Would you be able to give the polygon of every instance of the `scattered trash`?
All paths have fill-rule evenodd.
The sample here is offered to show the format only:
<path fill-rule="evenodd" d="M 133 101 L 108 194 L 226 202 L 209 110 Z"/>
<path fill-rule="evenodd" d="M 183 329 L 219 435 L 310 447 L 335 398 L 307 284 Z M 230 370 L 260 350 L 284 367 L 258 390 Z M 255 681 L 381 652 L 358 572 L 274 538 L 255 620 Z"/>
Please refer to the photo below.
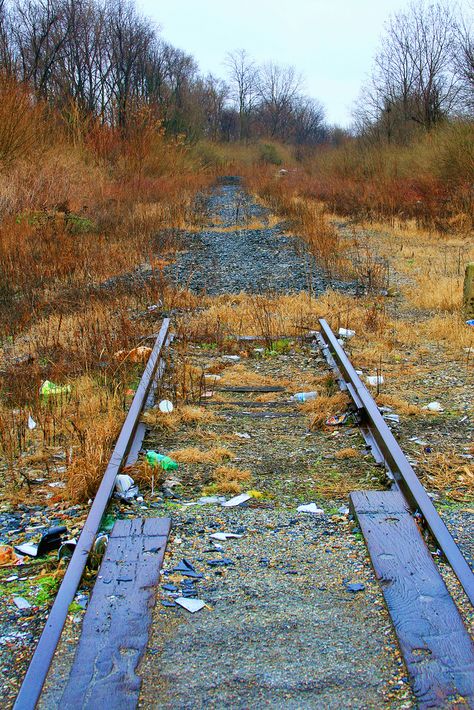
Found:
<path fill-rule="evenodd" d="M 42 536 L 38 544 L 26 543 L 16 546 L 15 545 L 15 550 L 21 554 L 33 557 L 42 557 L 52 550 L 61 548 L 62 542 L 62 536 L 67 533 L 67 528 L 63 526 L 58 526 L 50 529 L 45 533 Z"/>
<path fill-rule="evenodd" d="M 355 593 L 366 590 L 365 589 L 365 585 L 361 583 L 351 583 L 349 584 L 345 583 L 346 591 L 353 593 Z"/>
<path fill-rule="evenodd" d="M 373 386 L 377 386 L 383 384 L 384 380 L 383 376 L 379 375 L 374 375 L 376 376 L 367 376 L 366 379 L 369 385 Z"/>
<path fill-rule="evenodd" d="M 349 513 L 349 508 L 346 506 L 342 506 L 338 508 L 338 512 L 342 515 L 348 515 Z"/>
<path fill-rule="evenodd" d="M 115 488 L 117 492 L 122 493 L 127 492 L 130 488 L 134 486 L 134 481 L 132 477 L 126 474 L 117 474 L 115 481 Z"/>
<path fill-rule="evenodd" d="M 314 391 L 310 392 L 300 392 L 293 395 L 290 399 L 298 403 L 303 403 L 307 401 L 312 400 L 318 397 L 318 393 Z"/>
<path fill-rule="evenodd" d="M 245 502 L 250 499 L 251 499 L 252 496 L 247 493 L 243 493 L 230 499 L 227 501 L 222 503 L 223 508 L 224 507 L 233 507 Z"/>
<path fill-rule="evenodd" d="M 214 383 L 220 380 L 221 378 L 221 376 L 220 375 L 208 373 L 204 375 L 204 379 L 213 383 Z"/>
<path fill-rule="evenodd" d="M 152 450 L 146 451 L 146 458 L 148 463 L 153 466 L 160 464 L 163 470 L 175 470 L 179 467 L 178 463 L 173 460 L 168 456 L 160 454 Z"/>
<path fill-rule="evenodd" d="M 159 402 L 159 410 L 163 413 L 169 413 L 173 412 L 174 408 L 173 403 L 170 401 L 165 399 Z"/>
<path fill-rule="evenodd" d="M 235 564 L 231 559 L 223 557 L 223 558 L 211 560 L 207 560 L 207 564 L 212 567 L 218 567 L 234 565 Z"/>
<path fill-rule="evenodd" d="M 356 335 L 355 331 L 350 329 L 346 329 L 341 327 L 338 331 L 338 335 L 343 338 L 349 339 Z"/>
<path fill-rule="evenodd" d="M 178 591 L 178 587 L 173 584 L 165 584 L 161 586 L 163 590 L 169 592 L 176 592 Z"/>
<path fill-rule="evenodd" d="M 48 486 L 54 488 L 66 488 L 66 483 L 62 481 L 55 481 L 57 482 L 52 482 L 48 483 Z"/>
<path fill-rule="evenodd" d="M 13 602 L 19 610 L 23 610 L 30 609 L 31 605 L 25 598 L 21 597 L 13 597 Z"/>
<path fill-rule="evenodd" d="M 251 437 L 251 435 L 247 433 L 236 432 L 235 435 L 236 436 L 242 439 L 250 439 Z"/>
<path fill-rule="evenodd" d="M 128 502 L 136 498 L 139 492 L 138 485 L 135 485 L 134 481 L 129 475 L 125 474 L 117 474 L 115 482 L 115 489 L 116 491 L 115 496 L 125 502 Z"/>
<path fill-rule="evenodd" d="M 214 392 L 212 391 L 206 391 L 201 394 L 201 399 L 209 399 L 213 397 L 214 396 Z"/>
<path fill-rule="evenodd" d="M 426 410 L 434 412 L 440 412 L 444 411 L 444 410 L 440 403 L 436 401 L 434 401 L 423 407 L 421 409 Z"/>
<path fill-rule="evenodd" d="M 225 502 L 226 501 L 225 497 L 221 496 L 205 496 L 198 499 L 197 504 L 201 505 L 212 504 L 221 504 Z"/>
<path fill-rule="evenodd" d="M 237 355 L 223 355 L 222 358 L 223 361 L 230 362 L 239 362 L 241 359 L 241 357 Z"/>
<path fill-rule="evenodd" d="M 71 391 L 70 385 L 58 385 L 46 379 L 42 384 L 40 388 L 40 394 L 45 397 L 52 396 L 69 394 Z"/>
<path fill-rule="evenodd" d="M 234 538 L 240 538 L 243 536 L 239 534 L 221 532 L 219 533 L 214 533 L 210 535 L 211 538 L 216 540 L 223 541 Z"/>
<path fill-rule="evenodd" d="M 35 421 L 30 414 L 28 417 L 28 427 L 30 430 L 34 430 L 35 429 L 37 425 Z"/>
<path fill-rule="evenodd" d="M 199 611 L 205 607 L 205 603 L 201 600 L 195 598 L 191 598 L 179 597 L 174 601 L 179 605 L 191 613 L 194 613 Z"/>
<path fill-rule="evenodd" d="M 391 421 L 397 423 L 401 422 L 400 421 L 400 416 L 394 413 L 388 413 L 384 415 L 384 419 L 387 421 Z"/>
<path fill-rule="evenodd" d="M 429 443 L 417 437 L 412 437 L 408 440 L 422 446 L 425 446 Z"/>
<path fill-rule="evenodd" d="M 298 506 L 297 511 L 300 512 L 304 512 L 314 514 L 324 514 L 324 510 L 320 508 L 319 509 L 315 503 L 311 503 L 309 504 L 305 504 Z"/>
<path fill-rule="evenodd" d="M 172 600 L 168 600 L 170 599 L 166 600 L 162 600 L 161 602 L 162 606 L 169 607 L 176 607 L 176 603 Z"/>
<path fill-rule="evenodd" d="M 18 563 L 19 559 L 12 547 L 3 544 L 0 548 L 0 567 L 6 567 L 14 565 Z"/>
<path fill-rule="evenodd" d="M 468 325 L 474 327 L 474 319 L 469 319 L 471 320 L 467 320 L 466 323 Z"/>
<path fill-rule="evenodd" d="M 261 492 L 255 489 L 252 489 L 247 492 L 252 498 L 257 499 L 262 499 L 264 496 L 265 495 Z"/>
<path fill-rule="evenodd" d="M 345 413 L 343 414 L 333 415 L 329 417 L 326 421 L 326 425 L 331 426 L 336 426 L 344 424 L 349 419 L 350 415 L 351 414 Z"/>
<path fill-rule="evenodd" d="M 59 548 L 58 553 L 58 560 L 66 559 L 66 560 L 71 558 L 74 552 L 77 543 L 75 539 L 64 541 Z"/>
<path fill-rule="evenodd" d="M 198 579 L 203 577 L 203 575 L 197 572 L 191 562 L 184 558 L 173 568 L 173 572 L 178 572 L 184 576 L 193 578 Z"/>

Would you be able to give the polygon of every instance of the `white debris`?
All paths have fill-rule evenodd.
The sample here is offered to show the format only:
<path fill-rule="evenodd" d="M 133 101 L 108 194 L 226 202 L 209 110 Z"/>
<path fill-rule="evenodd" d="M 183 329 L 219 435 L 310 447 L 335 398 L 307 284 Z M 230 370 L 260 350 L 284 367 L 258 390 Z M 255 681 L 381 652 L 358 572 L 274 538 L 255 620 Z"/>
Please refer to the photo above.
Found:
<path fill-rule="evenodd" d="M 216 374 L 205 374 L 204 376 L 205 380 L 212 382 L 216 382 L 220 380 L 221 378 L 221 376 Z"/>
<path fill-rule="evenodd" d="M 242 535 L 238 534 L 221 532 L 219 533 L 215 533 L 210 535 L 211 538 L 217 540 L 221 541 L 225 541 L 228 539 L 233 538 L 237 538 L 237 539 L 242 537 Z"/>
<path fill-rule="evenodd" d="M 224 355 L 223 357 L 222 355 L 222 360 L 228 362 L 238 362 L 241 360 L 240 356 L 236 355 Z"/>
<path fill-rule="evenodd" d="M 205 603 L 201 600 L 193 598 L 189 598 L 179 597 L 174 601 L 179 605 L 191 613 L 195 613 L 205 607 Z"/>
<path fill-rule="evenodd" d="M 422 409 L 434 412 L 440 412 L 444 411 L 444 410 L 440 403 L 436 401 L 434 401 L 423 407 Z"/>
<path fill-rule="evenodd" d="M 384 379 L 383 376 L 379 375 L 374 375 L 376 376 L 367 376 L 366 380 L 367 380 L 368 384 L 372 386 L 376 386 L 380 385 L 384 383 Z"/>
<path fill-rule="evenodd" d="M 21 597 L 14 597 L 13 599 L 13 603 L 15 604 L 18 609 L 23 610 L 30 609 L 31 605 L 25 598 Z"/>
<path fill-rule="evenodd" d="M 242 433 L 240 432 L 236 432 L 235 435 L 236 436 L 242 439 L 249 439 L 251 438 L 250 434 L 246 433 L 247 432 Z"/>
<path fill-rule="evenodd" d="M 159 410 L 163 413 L 169 413 L 173 412 L 174 408 L 174 406 L 172 402 L 166 399 L 163 400 L 159 402 Z"/>
<path fill-rule="evenodd" d="M 251 498 L 252 496 L 248 494 L 244 493 L 230 499 L 227 501 L 222 503 L 223 508 L 224 507 L 233 507 L 245 502 Z"/>
<path fill-rule="evenodd" d="M 201 505 L 212 504 L 221 504 L 225 502 L 225 497 L 221 496 L 206 496 L 199 499 L 198 498 L 197 504 Z"/>
<path fill-rule="evenodd" d="M 300 512 L 304 512 L 314 514 L 324 514 L 324 510 L 320 508 L 319 509 L 315 503 L 309 503 L 311 504 L 306 504 L 298 506 L 297 511 Z"/>
<path fill-rule="evenodd" d="M 34 430 L 35 429 L 37 425 L 35 421 L 30 414 L 28 417 L 28 427 L 30 430 Z"/>
<path fill-rule="evenodd" d="M 134 481 L 132 477 L 126 474 L 120 474 L 116 476 L 115 483 L 115 487 L 118 493 L 124 493 L 134 486 Z"/>
<path fill-rule="evenodd" d="M 349 514 L 349 508 L 346 506 L 342 506 L 338 508 L 338 512 L 342 515 L 346 515 Z"/>
<path fill-rule="evenodd" d="M 354 330 L 343 328 L 341 328 L 343 327 L 339 328 L 338 335 L 343 338 L 349 339 L 353 337 L 356 334 Z"/>
<path fill-rule="evenodd" d="M 66 488 L 66 483 L 61 481 L 56 481 L 58 482 L 54 482 L 48 483 L 48 486 L 54 488 Z"/>
<path fill-rule="evenodd" d="M 388 414 L 384 414 L 384 419 L 387 421 L 398 423 L 400 422 L 400 416 L 394 413 L 386 413 Z"/>

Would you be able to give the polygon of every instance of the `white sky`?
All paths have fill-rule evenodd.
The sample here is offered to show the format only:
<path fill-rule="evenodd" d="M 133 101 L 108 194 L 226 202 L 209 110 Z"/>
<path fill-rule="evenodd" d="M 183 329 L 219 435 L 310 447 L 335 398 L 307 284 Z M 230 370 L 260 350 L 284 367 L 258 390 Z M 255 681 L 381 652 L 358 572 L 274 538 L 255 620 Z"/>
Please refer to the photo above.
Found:
<path fill-rule="evenodd" d="M 405 8 L 408 3 L 402 0 L 142 0 L 138 0 L 138 6 L 161 27 L 163 39 L 192 54 L 197 61 L 202 72 L 225 78 L 226 69 L 223 63 L 227 51 L 244 48 L 258 63 L 269 61 L 293 65 L 305 77 L 305 93 L 323 102 L 328 122 L 348 126 L 351 122 L 351 108 L 370 69 L 383 31 L 383 25 L 391 13 Z M 461 5 L 467 9 L 471 0 L 462 0 Z"/>

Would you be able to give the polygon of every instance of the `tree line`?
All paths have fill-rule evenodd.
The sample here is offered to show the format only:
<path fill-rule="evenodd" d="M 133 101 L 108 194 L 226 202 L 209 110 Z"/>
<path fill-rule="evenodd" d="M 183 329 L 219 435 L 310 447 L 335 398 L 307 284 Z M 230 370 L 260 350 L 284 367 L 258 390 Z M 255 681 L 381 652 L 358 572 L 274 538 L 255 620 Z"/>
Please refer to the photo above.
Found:
<path fill-rule="evenodd" d="M 454 4 L 445 2 L 429 3 L 422 0 L 409 4 L 407 11 L 394 14 L 386 24 L 380 49 L 375 58 L 372 74 L 359 99 L 355 114 L 357 131 L 364 135 L 396 142 L 406 142 L 421 128 L 428 131 L 444 120 L 457 116 L 472 118 L 474 110 L 474 51 L 473 16 L 464 16 Z"/>
<path fill-rule="evenodd" d="M 155 25 L 138 11 L 133 0 L 0 0 L 0 71 L 29 85 L 39 98 L 62 112 L 66 119 L 73 115 L 97 117 L 101 122 L 126 132 L 145 106 L 169 135 L 184 135 L 190 139 L 245 140 L 266 137 L 305 146 L 339 138 L 342 132 L 326 127 L 323 105 L 305 95 L 302 77 L 294 68 L 273 63 L 258 66 L 244 49 L 230 52 L 225 59 L 226 81 L 212 75 L 202 76 L 193 56 L 166 42 Z M 420 128 L 428 130 L 445 119 L 457 115 L 472 116 L 474 109 L 474 46 L 472 24 L 444 0 L 433 4 L 420 0 L 388 20 L 370 80 L 364 88 L 354 113 L 356 132 L 365 137 L 405 142 Z"/>
<path fill-rule="evenodd" d="M 293 68 L 270 64 L 257 68 L 243 50 L 229 54 L 226 62 L 229 73 L 228 83 L 211 75 L 202 76 L 193 57 L 165 41 L 151 21 L 140 14 L 131 0 L 15 0 L 11 2 L 0 0 L 0 68 L 32 87 L 37 96 L 67 114 L 73 106 L 85 115 L 95 115 L 103 122 L 126 131 L 137 111 L 146 106 L 156 114 L 165 130 L 171 134 L 184 134 L 189 137 L 228 140 L 264 136 L 300 143 L 320 141 L 324 133 L 324 114 L 320 103 L 303 96 L 301 78 Z"/>

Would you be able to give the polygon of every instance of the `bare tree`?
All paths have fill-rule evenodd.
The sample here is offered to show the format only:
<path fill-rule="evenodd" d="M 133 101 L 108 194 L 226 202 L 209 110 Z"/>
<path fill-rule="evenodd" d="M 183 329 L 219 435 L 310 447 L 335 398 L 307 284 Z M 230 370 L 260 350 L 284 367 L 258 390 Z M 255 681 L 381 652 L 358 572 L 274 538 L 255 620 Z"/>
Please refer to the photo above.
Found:
<path fill-rule="evenodd" d="M 293 67 L 277 65 L 273 63 L 267 63 L 260 69 L 258 81 L 258 90 L 260 102 L 259 110 L 261 119 L 266 126 L 271 137 L 282 137 L 287 123 L 291 115 L 294 101 L 298 98 L 302 84 L 302 78 Z"/>
<path fill-rule="evenodd" d="M 474 21 L 470 18 L 460 16 L 457 21 L 456 26 L 456 39 L 453 58 L 455 69 L 461 83 L 461 98 L 464 109 L 472 116 L 474 113 Z M 474 13 L 474 2 L 471 7 Z"/>
<path fill-rule="evenodd" d="M 36 92 L 45 99 L 52 99 L 54 86 L 54 75 L 56 64 L 70 31 L 69 25 L 65 16 L 65 7 L 60 0 L 20 0 L 14 8 L 14 16 L 11 27 L 18 62 L 21 68 L 22 78 L 31 82 Z"/>
<path fill-rule="evenodd" d="M 9 32 L 7 12 L 6 4 L 5 0 L 0 0 L 0 70 L 7 71 L 11 71 L 12 65 L 12 60 L 9 36 Z"/>
<path fill-rule="evenodd" d="M 230 85 L 231 95 L 237 106 L 239 117 L 239 139 L 249 138 L 250 134 L 250 119 L 255 103 L 257 93 L 258 71 L 253 61 L 243 48 L 227 54 L 225 61 L 228 72 Z"/>
<path fill-rule="evenodd" d="M 359 122 L 377 124 L 390 141 L 394 136 L 398 140 L 410 134 L 413 122 L 428 130 L 441 120 L 454 112 L 459 104 L 460 88 L 459 78 L 454 70 L 452 59 L 455 45 L 455 16 L 449 5 L 440 2 L 428 5 L 425 0 L 410 5 L 406 13 L 396 13 L 387 23 L 381 49 L 377 55 L 370 85 L 364 92 L 365 111 L 356 111 Z"/>

